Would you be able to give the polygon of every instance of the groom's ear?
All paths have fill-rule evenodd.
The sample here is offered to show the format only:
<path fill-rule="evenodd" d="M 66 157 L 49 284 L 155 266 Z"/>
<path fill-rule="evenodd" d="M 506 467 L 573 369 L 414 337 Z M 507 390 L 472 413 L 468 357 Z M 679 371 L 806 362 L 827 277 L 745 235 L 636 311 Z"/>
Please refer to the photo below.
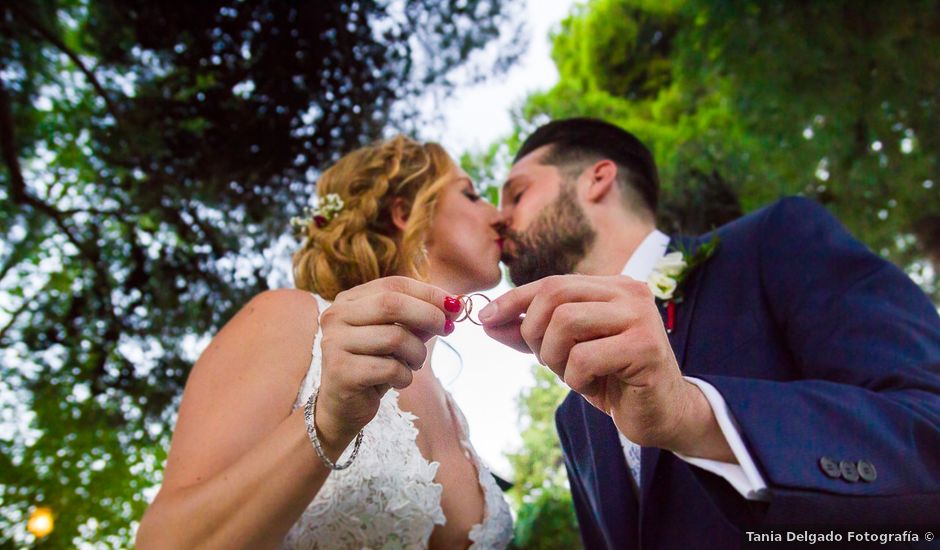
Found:
<path fill-rule="evenodd" d="M 618 168 L 616 163 L 610 160 L 605 159 L 594 163 L 588 170 L 588 175 L 590 179 L 586 194 L 586 199 L 590 202 L 599 202 L 605 198 L 613 189 L 617 182 Z"/>
<path fill-rule="evenodd" d="M 410 215 L 411 205 L 408 201 L 400 197 L 396 197 L 392 202 L 390 211 L 393 225 L 400 231 L 404 231 L 405 228 Z"/>

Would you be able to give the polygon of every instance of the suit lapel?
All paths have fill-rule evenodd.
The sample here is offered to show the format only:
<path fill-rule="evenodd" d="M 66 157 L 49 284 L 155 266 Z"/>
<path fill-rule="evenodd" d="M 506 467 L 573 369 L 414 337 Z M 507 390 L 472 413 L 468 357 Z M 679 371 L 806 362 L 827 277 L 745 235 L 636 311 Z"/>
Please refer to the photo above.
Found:
<path fill-rule="evenodd" d="M 581 404 L 587 431 L 593 470 L 596 474 L 593 483 L 598 509 L 594 510 L 595 517 L 601 518 L 604 530 L 611 541 L 620 541 L 618 547 L 630 547 L 633 541 L 638 540 L 638 520 L 639 508 L 628 470 L 617 430 L 611 418 L 582 399 Z"/>
<path fill-rule="evenodd" d="M 692 316 L 698 295 L 699 281 L 703 272 L 707 267 L 707 262 L 693 272 L 683 284 L 683 295 L 681 303 L 676 304 L 676 323 L 675 330 L 669 336 L 670 342 L 674 351 L 679 367 L 683 370 L 689 339 L 689 332 Z M 684 249 L 694 253 L 701 243 L 698 239 L 687 237 L 677 237 L 673 239 Z"/>
<path fill-rule="evenodd" d="M 689 341 L 689 333 L 696 300 L 698 295 L 699 282 L 702 273 L 707 267 L 707 262 L 692 273 L 683 284 L 683 295 L 681 303 L 676 304 L 675 318 L 675 328 L 669 336 L 669 340 L 677 360 L 680 370 L 684 370 L 684 364 Z M 649 447 L 643 447 L 641 453 L 641 507 L 647 503 L 649 498 L 656 468 L 660 457 L 661 452 L 659 448 Z M 674 237 L 669 249 L 675 250 L 677 246 L 693 254 L 702 241 L 692 237 Z M 658 301 L 660 309 L 665 321 L 666 309 L 664 302 Z"/>

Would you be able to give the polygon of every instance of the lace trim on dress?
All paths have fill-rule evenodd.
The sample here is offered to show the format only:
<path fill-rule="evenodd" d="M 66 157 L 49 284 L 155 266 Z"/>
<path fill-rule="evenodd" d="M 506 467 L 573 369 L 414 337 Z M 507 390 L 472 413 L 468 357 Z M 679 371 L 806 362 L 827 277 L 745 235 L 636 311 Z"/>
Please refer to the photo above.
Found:
<path fill-rule="evenodd" d="M 440 463 L 426 460 L 417 446 L 416 415 L 401 410 L 398 403 L 399 393 L 392 388 L 383 396 L 376 416 L 365 428 L 359 456 L 349 469 L 332 472 L 319 492 L 289 531 L 281 548 L 330 549 L 426 548 L 433 528 L 446 522 L 441 506 L 442 486 L 434 481 Z M 484 494 L 485 506 L 483 522 L 473 527 L 469 535 L 474 550 L 505 548 L 512 537 L 512 521 L 507 504 L 494 479 L 466 440 L 468 432 L 466 421 L 448 393 L 448 403 L 463 428 L 462 442 L 477 469 Z M 312 349 L 312 360 L 292 409 L 297 409 L 304 404 L 319 383 L 322 359 L 319 343 L 323 336 L 319 328 Z M 315 294 L 321 314 L 330 304 Z M 345 461 L 349 448 L 340 459 Z"/>
<path fill-rule="evenodd" d="M 479 482 L 484 494 L 484 516 L 482 522 L 472 527 L 468 535 L 469 539 L 472 543 L 468 550 L 487 550 L 495 548 L 505 548 L 511 540 L 513 535 L 512 517 L 507 503 L 494 477 L 469 442 L 469 427 L 465 417 L 454 401 L 452 395 L 445 391 L 449 407 L 458 420 L 461 431 L 461 444 L 476 468 Z"/>
<path fill-rule="evenodd" d="M 443 524 L 446 520 L 440 505 L 442 486 L 433 482 L 440 464 L 427 461 L 421 454 L 416 442 L 417 430 L 414 425 L 415 416 L 399 409 L 397 391 L 391 389 L 383 396 L 377 415 L 365 428 L 359 456 L 349 469 L 332 472 L 319 492 L 289 531 L 282 544 L 283 548 L 321 549 L 404 548 L 426 548 L 434 525 Z M 294 404 L 294 410 L 304 404 L 318 384 L 322 362 L 319 344 L 323 332 L 318 330 L 312 350 L 311 364 Z M 317 295 L 321 313 L 330 305 Z"/>

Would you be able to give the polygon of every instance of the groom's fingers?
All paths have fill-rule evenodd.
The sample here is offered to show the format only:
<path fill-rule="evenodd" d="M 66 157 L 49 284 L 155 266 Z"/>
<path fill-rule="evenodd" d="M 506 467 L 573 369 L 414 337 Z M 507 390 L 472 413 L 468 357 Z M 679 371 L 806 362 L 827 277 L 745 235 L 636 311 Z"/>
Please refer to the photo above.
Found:
<path fill-rule="evenodd" d="M 543 363 L 560 377 L 565 378 L 565 369 L 572 349 L 575 345 L 601 339 L 621 333 L 633 322 L 630 312 L 619 304 L 613 304 L 605 302 L 583 302 L 579 303 L 564 303 L 554 309 L 551 320 L 545 332 L 539 352 L 539 356 Z"/>
<path fill-rule="evenodd" d="M 521 315 L 525 313 L 532 301 L 548 281 L 557 277 L 548 277 L 510 290 L 488 304 L 478 313 L 478 318 L 485 328 L 501 325 L 518 320 Z"/>
<path fill-rule="evenodd" d="M 636 369 L 633 355 L 624 351 L 625 341 L 629 336 L 617 334 L 611 336 L 578 343 L 571 348 L 564 370 L 563 380 L 574 391 L 586 397 L 602 399 L 609 383 L 617 383 L 610 378 L 611 375 L 628 376 Z"/>
<path fill-rule="evenodd" d="M 486 334 L 497 341 L 522 353 L 533 353 L 521 335 L 520 330 L 522 319 L 516 319 L 507 323 L 493 326 L 484 325 L 483 328 Z"/>
<path fill-rule="evenodd" d="M 539 358 L 543 360 L 543 364 L 549 365 L 541 350 L 544 341 L 547 337 L 545 333 L 552 322 L 565 324 L 566 315 L 558 316 L 557 309 L 568 304 L 585 303 L 583 302 L 604 303 L 617 299 L 616 287 L 605 277 L 568 276 L 547 282 L 536 297 L 532 300 L 527 310 L 521 330 L 523 338 Z M 568 313 L 575 311 L 569 309 Z"/>

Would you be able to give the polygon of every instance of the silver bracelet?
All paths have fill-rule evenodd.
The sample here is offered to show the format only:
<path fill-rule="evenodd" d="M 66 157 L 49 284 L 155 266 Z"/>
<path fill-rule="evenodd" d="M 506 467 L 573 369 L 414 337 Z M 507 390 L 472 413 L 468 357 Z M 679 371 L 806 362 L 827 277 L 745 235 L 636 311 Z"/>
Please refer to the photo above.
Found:
<path fill-rule="evenodd" d="M 363 437 L 363 432 L 361 429 L 356 437 L 353 450 L 348 460 L 344 463 L 338 465 L 328 458 L 323 451 L 316 430 L 314 414 L 315 409 L 320 387 L 318 386 L 307 401 L 304 408 L 304 416 L 307 434 L 319 458 L 332 470 L 343 470 L 349 467 L 353 462 L 358 454 Z"/>

